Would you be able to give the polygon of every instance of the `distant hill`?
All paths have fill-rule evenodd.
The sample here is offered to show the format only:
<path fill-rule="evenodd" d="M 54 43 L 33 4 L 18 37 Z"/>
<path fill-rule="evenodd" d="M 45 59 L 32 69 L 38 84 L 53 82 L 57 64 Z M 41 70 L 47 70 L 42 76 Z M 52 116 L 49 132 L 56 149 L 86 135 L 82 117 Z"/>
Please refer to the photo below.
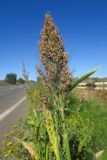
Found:
<path fill-rule="evenodd" d="M 98 77 L 89 77 L 91 78 L 87 78 L 84 82 L 89 83 L 102 82 L 107 82 L 107 77 L 100 78 Z M 75 78 L 73 79 L 77 79 L 79 78 Z"/>

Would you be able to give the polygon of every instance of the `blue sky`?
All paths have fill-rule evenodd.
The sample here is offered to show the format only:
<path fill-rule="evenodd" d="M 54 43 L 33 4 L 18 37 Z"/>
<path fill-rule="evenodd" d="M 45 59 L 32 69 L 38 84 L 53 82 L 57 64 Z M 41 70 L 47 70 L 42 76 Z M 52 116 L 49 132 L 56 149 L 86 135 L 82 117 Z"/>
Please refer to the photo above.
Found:
<path fill-rule="evenodd" d="M 42 29 L 44 21 L 44 16 L 47 11 L 51 14 L 56 25 L 59 28 L 61 36 L 64 38 L 64 45 L 69 54 L 69 66 L 71 71 L 73 71 L 74 76 L 80 76 L 91 69 L 99 65 L 102 67 L 94 76 L 105 77 L 107 76 L 107 0 L 0 0 L 0 79 L 4 79 L 7 73 L 16 73 L 20 78 L 22 75 L 22 62 L 23 60 L 31 78 L 29 79 L 35 79 L 38 75 L 35 69 L 35 65 L 40 65 L 39 58 L 38 41 L 40 41 L 40 33 Z"/>

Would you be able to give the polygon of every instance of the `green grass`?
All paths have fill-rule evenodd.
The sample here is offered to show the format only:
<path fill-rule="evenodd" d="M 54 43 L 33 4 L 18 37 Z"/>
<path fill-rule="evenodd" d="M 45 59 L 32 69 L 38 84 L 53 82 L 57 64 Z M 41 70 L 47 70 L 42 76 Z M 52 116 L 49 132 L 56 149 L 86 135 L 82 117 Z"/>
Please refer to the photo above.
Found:
<path fill-rule="evenodd" d="M 103 154 L 99 160 L 107 160 L 107 149 L 106 149 Z"/>
<path fill-rule="evenodd" d="M 104 150 L 103 156 L 102 156 L 101 160 L 107 160 L 107 102 L 101 102 L 101 98 L 100 100 L 90 99 L 83 101 L 80 103 L 80 101 L 75 95 L 74 97 L 75 93 L 73 93 L 73 94 L 70 105 L 71 111 L 74 111 L 71 113 L 75 113 L 76 110 L 77 112 L 77 105 L 79 109 L 80 107 L 80 114 L 84 116 L 82 117 L 86 117 L 90 119 L 91 119 L 92 122 L 94 122 L 94 135 L 92 141 L 93 145 L 92 149 L 93 149 L 95 153 L 99 151 L 100 150 Z"/>
<path fill-rule="evenodd" d="M 94 149 L 97 150 L 103 149 L 106 150 L 107 146 L 107 103 L 103 103 L 93 100 L 89 100 L 84 102 L 83 102 L 81 106 L 81 114 L 88 117 L 89 118 L 93 121 L 95 126 L 94 133 L 93 141 L 94 143 Z M 106 159 L 106 160 L 107 160 L 107 151 L 104 152 L 104 157 L 106 157 Z M 105 159 L 101 159 L 101 160 L 105 160 Z"/>
<path fill-rule="evenodd" d="M 6 81 L 2 80 L 0 80 L 0 85 L 10 85 L 12 83 L 7 83 Z M 21 83 L 16 82 L 16 86 L 17 85 Z"/>
<path fill-rule="evenodd" d="M 4 85 L 7 84 L 4 80 L 0 80 L 0 85 Z"/>

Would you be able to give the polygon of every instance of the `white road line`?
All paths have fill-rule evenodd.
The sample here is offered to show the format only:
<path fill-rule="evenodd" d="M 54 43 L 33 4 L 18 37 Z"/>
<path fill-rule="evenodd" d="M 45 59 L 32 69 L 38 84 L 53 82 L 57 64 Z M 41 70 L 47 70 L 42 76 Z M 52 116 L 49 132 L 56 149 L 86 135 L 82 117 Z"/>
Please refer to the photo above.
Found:
<path fill-rule="evenodd" d="M 25 97 L 23 98 L 18 102 L 14 105 L 12 106 L 7 110 L 1 114 L 0 115 L 0 122 L 5 118 L 14 110 L 25 100 Z"/>
<path fill-rule="evenodd" d="M 9 90 L 18 89 L 23 88 L 23 86 L 12 86 L 14 87 L 10 87 Z"/>

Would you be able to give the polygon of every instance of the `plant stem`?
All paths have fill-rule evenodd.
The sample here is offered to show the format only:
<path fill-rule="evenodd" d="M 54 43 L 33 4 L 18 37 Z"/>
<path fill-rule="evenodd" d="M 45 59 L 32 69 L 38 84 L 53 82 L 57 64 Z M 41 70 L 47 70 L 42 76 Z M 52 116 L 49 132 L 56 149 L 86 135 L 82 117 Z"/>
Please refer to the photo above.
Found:
<path fill-rule="evenodd" d="M 63 133 L 64 145 L 66 153 L 66 159 L 68 160 L 72 160 L 71 156 L 70 151 L 69 143 L 68 136 L 66 129 L 65 121 L 64 108 L 64 101 L 63 103 L 61 99 L 60 98 L 61 110 L 61 114 L 63 126 L 63 130 L 64 134 Z"/>

